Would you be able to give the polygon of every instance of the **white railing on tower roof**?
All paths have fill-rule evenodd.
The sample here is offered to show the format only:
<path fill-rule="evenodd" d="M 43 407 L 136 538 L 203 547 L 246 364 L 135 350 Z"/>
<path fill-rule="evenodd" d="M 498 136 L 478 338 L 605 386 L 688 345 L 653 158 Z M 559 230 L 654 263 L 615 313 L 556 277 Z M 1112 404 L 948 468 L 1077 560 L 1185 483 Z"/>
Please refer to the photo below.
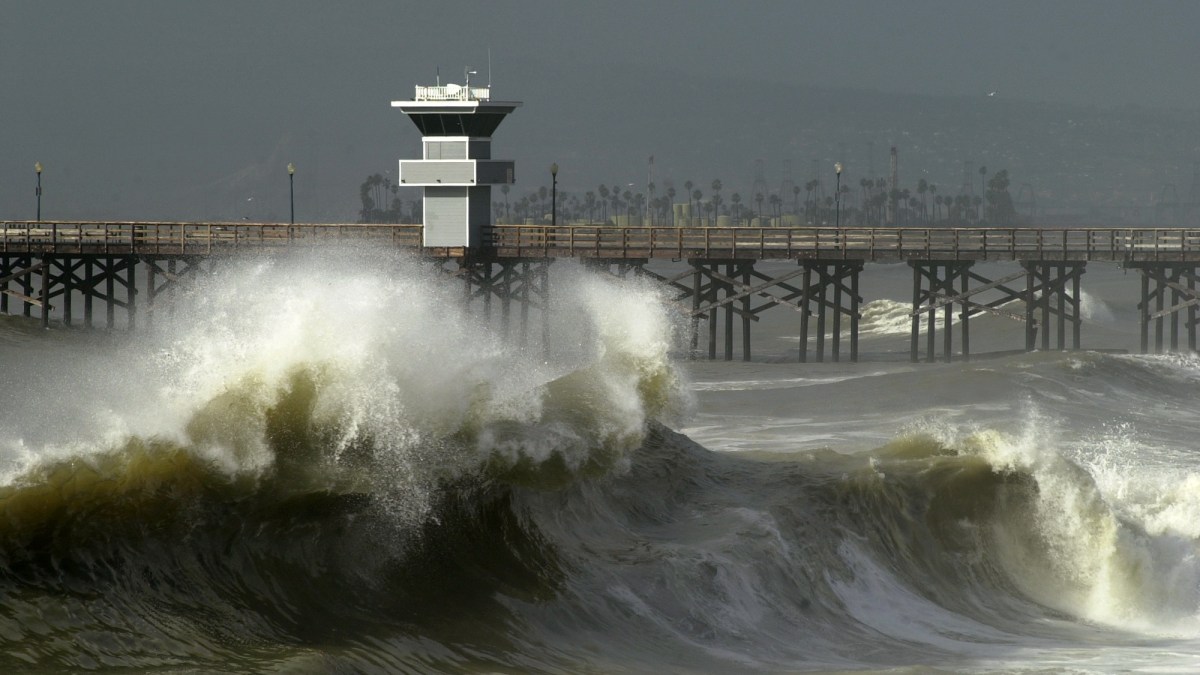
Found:
<path fill-rule="evenodd" d="M 466 87 L 454 84 L 439 86 L 415 86 L 415 101 L 486 101 L 490 100 L 490 87 Z"/>

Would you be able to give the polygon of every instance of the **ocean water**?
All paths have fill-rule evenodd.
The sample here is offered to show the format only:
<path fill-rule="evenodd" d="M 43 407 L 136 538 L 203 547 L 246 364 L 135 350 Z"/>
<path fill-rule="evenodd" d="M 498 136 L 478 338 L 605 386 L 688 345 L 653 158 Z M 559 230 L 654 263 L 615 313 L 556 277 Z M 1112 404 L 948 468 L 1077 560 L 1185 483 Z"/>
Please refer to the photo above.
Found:
<path fill-rule="evenodd" d="M 1084 351 L 1022 354 L 1023 325 L 997 316 L 973 320 L 971 362 L 908 364 L 907 267 L 868 267 L 860 364 L 796 364 L 798 316 L 776 309 L 755 330 L 754 363 L 686 361 L 686 325 L 653 284 L 601 277 L 565 263 L 554 265 L 549 350 L 462 304 L 461 290 L 410 259 L 351 251 L 237 263 L 198 281 L 135 335 L 40 327 L 35 320 L 0 317 L 0 670 L 7 672 L 548 672 L 1197 672 L 1200 666 L 1200 419 L 1195 415 L 1200 357 L 1119 353 L 1136 345 L 1136 276 L 1098 265 L 1085 274 Z"/>

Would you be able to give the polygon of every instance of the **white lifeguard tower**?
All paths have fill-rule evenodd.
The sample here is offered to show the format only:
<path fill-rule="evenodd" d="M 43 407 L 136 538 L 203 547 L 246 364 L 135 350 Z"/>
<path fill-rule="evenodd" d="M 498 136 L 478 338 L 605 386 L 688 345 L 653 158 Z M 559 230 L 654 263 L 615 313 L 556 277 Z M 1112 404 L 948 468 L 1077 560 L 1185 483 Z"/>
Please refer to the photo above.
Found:
<path fill-rule="evenodd" d="M 484 244 L 484 228 L 491 224 L 491 186 L 514 183 L 514 162 L 510 160 L 492 160 L 491 155 L 491 136 L 505 117 L 522 104 L 514 101 L 491 101 L 490 87 L 471 87 L 468 74 L 466 85 L 416 86 L 413 100 L 392 101 L 391 105 L 407 115 L 422 133 L 423 158 L 418 160 L 399 160 L 398 185 L 423 187 L 423 244 L 427 247 L 453 247 L 476 248 Z"/>

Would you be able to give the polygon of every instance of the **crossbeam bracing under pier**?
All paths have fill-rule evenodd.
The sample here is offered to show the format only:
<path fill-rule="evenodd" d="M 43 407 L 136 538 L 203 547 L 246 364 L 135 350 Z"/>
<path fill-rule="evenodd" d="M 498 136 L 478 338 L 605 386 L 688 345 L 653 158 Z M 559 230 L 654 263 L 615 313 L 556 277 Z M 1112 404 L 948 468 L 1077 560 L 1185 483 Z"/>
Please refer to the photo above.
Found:
<path fill-rule="evenodd" d="M 1153 353 L 1162 353 L 1168 346 L 1171 351 L 1178 351 L 1181 330 L 1186 334 L 1187 349 L 1194 352 L 1197 348 L 1197 326 L 1200 321 L 1197 316 L 1197 306 L 1200 302 L 1200 296 L 1197 292 L 1197 265 L 1190 263 L 1129 263 L 1126 267 L 1137 269 L 1141 282 L 1141 297 L 1138 305 L 1140 321 L 1140 345 L 1143 353 L 1150 353 L 1150 325 L 1154 326 Z M 1169 327 L 1164 324 L 1169 317 L 1170 323 Z M 1170 305 L 1166 298 L 1170 291 Z"/>

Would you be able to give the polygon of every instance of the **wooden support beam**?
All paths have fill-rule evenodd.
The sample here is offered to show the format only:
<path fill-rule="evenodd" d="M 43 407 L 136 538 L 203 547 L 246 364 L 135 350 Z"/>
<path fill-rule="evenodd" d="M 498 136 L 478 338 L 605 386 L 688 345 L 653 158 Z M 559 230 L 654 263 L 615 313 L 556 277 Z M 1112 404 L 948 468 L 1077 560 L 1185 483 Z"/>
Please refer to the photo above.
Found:
<path fill-rule="evenodd" d="M 31 275 L 25 274 L 20 279 L 22 289 L 25 296 L 34 297 L 34 292 Z M 22 315 L 26 317 L 31 317 L 32 303 L 26 302 L 23 305 Z M 32 267 L 32 258 L 26 256 L 23 260 L 23 264 L 27 267 Z"/>
<path fill-rule="evenodd" d="M 807 362 L 809 331 L 809 324 L 810 312 L 806 302 L 800 306 L 801 318 L 800 345 L 799 360 L 802 363 Z M 806 299 L 810 297 L 811 287 L 811 267 L 803 266 L 803 279 L 802 283 L 803 297 Z"/>
<path fill-rule="evenodd" d="M 84 259 L 84 283 L 83 287 L 87 292 L 83 293 L 84 303 L 84 324 L 88 329 L 93 328 L 93 299 L 92 292 L 94 291 L 93 270 L 93 262 L 91 258 Z"/>
<path fill-rule="evenodd" d="M 911 315 L 910 346 L 910 362 L 917 363 L 919 359 L 920 315 L 920 311 L 913 311 Z M 922 271 L 919 265 L 913 263 L 912 267 L 913 273 L 913 296 L 912 307 L 915 309 L 921 307 L 922 293 Z"/>
<path fill-rule="evenodd" d="M 115 293 L 116 270 L 117 268 L 116 259 L 110 257 L 106 259 L 106 264 L 104 268 L 104 276 L 106 287 L 106 292 L 104 296 L 106 300 L 106 328 L 111 331 L 114 327 L 114 303 L 116 302 Z"/>
<path fill-rule="evenodd" d="M 920 314 L 931 309 L 938 309 L 946 305 L 957 303 L 972 296 L 994 289 L 1026 275 L 1025 271 L 1022 271 L 971 289 L 954 295 L 938 295 L 936 302 L 931 302 L 929 306 L 920 306 L 909 314 Z M 972 274 L 967 276 L 979 280 L 984 279 L 978 275 Z"/>
<path fill-rule="evenodd" d="M 43 329 L 49 329 L 49 321 L 50 307 L 49 303 L 50 281 L 50 267 L 49 260 L 43 256 L 43 263 L 40 275 L 41 287 L 40 293 L 41 321 Z"/>
<path fill-rule="evenodd" d="M 968 289 L 971 275 L 968 268 L 965 273 L 959 275 L 960 283 L 961 309 L 960 313 L 961 347 L 962 357 L 964 361 L 970 361 L 970 343 L 969 320 L 971 314 L 967 299 L 971 295 Z"/>
<path fill-rule="evenodd" d="M 851 325 L 850 328 L 850 361 L 857 363 L 859 355 L 859 337 L 860 303 L 862 299 L 859 293 L 859 272 L 861 270 L 854 271 L 851 276 L 851 284 L 850 293 L 851 303 L 849 316 Z"/>
<path fill-rule="evenodd" d="M 758 318 L 751 314 L 750 307 L 751 302 L 749 294 L 742 297 L 742 333 L 743 361 L 747 362 L 751 361 L 751 328 L 750 317 Z M 753 263 L 744 263 L 741 265 L 743 276 L 743 285 L 746 286 L 750 285 L 753 269 Z"/>
<path fill-rule="evenodd" d="M 733 302 L 730 298 L 734 295 L 733 288 L 732 278 L 735 273 L 735 267 L 733 263 L 726 264 L 726 271 L 727 277 L 732 281 L 724 283 L 722 289 L 726 295 L 726 299 L 723 303 L 725 307 L 724 353 L 724 361 L 732 361 L 733 357 L 733 325 L 734 307 Z"/>
<path fill-rule="evenodd" d="M 146 271 L 147 309 L 150 310 L 145 312 L 145 320 L 147 327 L 152 326 L 153 318 L 153 309 L 156 298 L 157 285 L 155 276 L 158 267 L 152 262 L 149 263 L 144 265 Z"/>
<path fill-rule="evenodd" d="M 22 278 L 28 275 L 41 272 L 49 264 L 43 260 L 43 262 L 30 266 L 25 269 L 12 273 L 0 278 L 0 284 L 5 284 L 10 281 Z"/>
<path fill-rule="evenodd" d="M 1187 314 L 1181 319 L 1186 333 L 1187 350 L 1195 352 L 1196 348 L 1196 305 L 1186 306 Z M 1195 284 L 1196 280 L 1196 268 L 1190 264 L 1186 264 L 1180 271 L 1180 278 L 1187 280 L 1187 285 L 1180 290 L 1180 298 L 1186 298 L 1197 299 Z"/>
<path fill-rule="evenodd" d="M 815 297 L 819 298 L 817 316 L 816 357 L 818 362 L 823 362 L 825 353 L 826 319 L 826 311 L 828 307 L 828 302 L 826 298 L 828 286 L 826 282 L 826 277 L 822 265 L 815 268 L 818 275 L 818 285 L 815 293 Z"/>
<path fill-rule="evenodd" d="M 520 292 L 520 343 L 523 348 L 528 345 L 528 328 L 530 304 L 530 289 L 531 285 L 530 272 L 530 264 L 526 261 L 521 263 L 521 272 L 520 277 L 521 281 Z"/>
<path fill-rule="evenodd" d="M 137 257 L 128 257 L 125 262 L 125 277 L 124 281 L 126 289 L 127 325 L 127 329 L 131 331 L 136 328 L 136 318 L 137 314 L 136 299 L 136 275 Z"/>
<path fill-rule="evenodd" d="M 690 346 L 690 356 L 694 359 L 699 357 L 698 349 L 699 333 L 700 309 L 702 301 L 701 292 L 703 266 L 698 263 L 691 263 L 693 280 L 692 304 Z"/>
<path fill-rule="evenodd" d="M 23 302 L 40 308 L 43 303 L 39 298 L 25 295 L 17 291 L 9 289 L 5 289 L 0 292 L 6 296 L 10 296 L 22 300 Z"/>

